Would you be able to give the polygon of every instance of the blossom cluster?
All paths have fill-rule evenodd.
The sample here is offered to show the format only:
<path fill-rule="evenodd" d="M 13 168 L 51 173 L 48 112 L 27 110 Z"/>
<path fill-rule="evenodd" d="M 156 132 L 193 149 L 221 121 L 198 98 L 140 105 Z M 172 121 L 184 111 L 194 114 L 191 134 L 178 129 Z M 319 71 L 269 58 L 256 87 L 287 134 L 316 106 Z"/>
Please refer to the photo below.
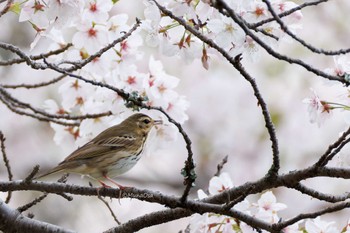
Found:
<path fill-rule="evenodd" d="M 143 97 L 149 106 L 159 106 L 166 110 L 179 124 L 187 120 L 186 110 L 189 105 L 185 97 L 178 94 L 175 90 L 179 82 L 178 78 L 166 74 L 160 61 L 150 57 L 148 71 L 142 73 L 134 62 L 146 59 L 141 49 L 144 44 L 153 47 L 159 47 L 162 53 L 169 56 L 179 55 L 183 60 L 190 62 L 196 59 L 201 59 L 203 66 L 208 69 L 210 56 L 215 55 L 214 51 L 168 16 L 162 14 L 153 1 L 144 1 L 145 7 L 141 30 L 137 30 L 132 35 L 103 54 L 81 69 L 78 74 L 89 79 L 108 84 Z M 132 27 L 128 23 L 128 15 L 112 13 L 118 1 L 90 0 L 57 1 L 29 0 L 24 3 L 16 2 L 12 8 L 19 12 L 19 22 L 29 22 L 36 32 L 36 36 L 30 48 L 38 47 L 40 40 L 49 40 L 51 49 L 61 47 L 68 44 L 73 44 L 68 50 L 59 55 L 50 57 L 50 61 L 59 64 L 67 64 L 88 58 L 123 35 Z M 92 138 L 101 129 L 116 123 L 125 117 L 120 113 L 129 114 L 123 100 L 111 91 L 87 84 L 82 81 L 68 80 L 58 89 L 62 97 L 61 103 L 56 103 L 52 100 L 47 100 L 45 105 L 48 112 L 58 114 L 90 114 L 110 111 L 117 117 L 108 117 L 84 120 L 79 127 L 69 127 L 63 128 L 54 124 L 51 126 L 56 130 L 55 141 L 61 143 L 72 135 L 76 139 L 85 141 Z M 258 58 L 259 46 L 230 18 L 222 14 L 208 3 L 204 1 L 179 1 L 161 0 L 159 3 L 200 31 L 232 55 L 242 53 L 254 59 Z M 228 5 L 244 20 L 251 24 L 270 18 L 271 14 L 266 4 L 259 0 L 250 1 L 228 1 Z M 263 23 L 255 33 L 271 46 L 276 45 L 285 34 L 276 22 Z M 292 30 L 300 28 L 302 15 L 300 11 L 296 11 L 282 19 L 287 26 Z M 294 2 L 278 0 L 274 0 L 270 2 L 277 15 L 297 6 Z M 174 138 L 174 133 L 168 133 L 172 130 L 163 130 L 170 138 Z"/>
<path fill-rule="evenodd" d="M 192 215 L 190 222 L 190 232 L 197 233 L 209 233 L 213 232 L 232 233 L 251 233 L 256 232 L 256 229 L 239 220 L 232 217 L 211 213 L 206 213 L 201 215 L 197 214 Z M 280 221 L 280 217 L 278 216 L 278 212 L 287 208 L 287 205 L 282 203 L 278 203 L 276 198 L 272 191 L 265 191 L 260 197 L 257 202 L 251 202 L 246 199 L 234 206 L 233 209 L 254 217 L 270 224 L 277 223 Z M 283 229 L 283 232 L 288 233 L 300 233 L 304 232 L 311 233 L 337 233 L 341 232 L 335 227 L 335 222 L 322 221 L 320 217 L 304 221 L 300 221 Z M 222 173 L 221 175 L 213 177 L 210 181 L 208 191 L 210 197 L 217 194 L 234 187 L 230 177 L 227 173 Z M 198 190 L 198 197 L 200 200 L 209 196 L 202 190 Z M 349 222 L 344 228 L 342 232 L 350 232 Z M 268 231 L 262 230 L 263 233 Z"/>
<path fill-rule="evenodd" d="M 40 46 L 39 40 L 51 40 L 50 49 L 62 47 L 68 44 L 73 44 L 65 52 L 59 55 L 50 57 L 49 61 L 58 64 L 67 64 L 80 61 L 89 57 L 125 34 L 131 27 L 128 23 L 128 14 L 111 14 L 114 6 L 113 1 L 96 0 L 53 1 L 28 0 L 21 6 L 19 21 L 30 23 L 37 33 L 31 47 L 35 48 Z M 185 97 L 179 94 L 175 90 L 179 83 L 179 79 L 166 73 L 163 68 L 162 63 L 151 56 L 148 58 L 148 66 L 144 71 L 140 71 L 136 62 L 146 58 L 140 48 L 143 42 L 138 30 L 130 36 L 79 70 L 78 74 L 87 79 L 106 84 L 123 90 L 136 97 L 142 97 L 146 105 L 161 107 L 180 124 L 188 119 L 186 112 L 189 104 Z M 51 124 L 56 133 L 54 139 L 57 145 L 75 139 L 78 145 L 91 139 L 103 129 L 120 122 L 124 118 L 130 114 L 133 109 L 128 108 L 124 100 L 113 91 L 86 83 L 80 80 L 72 79 L 67 80 L 58 88 L 61 99 L 60 103 L 50 99 L 46 101 L 44 107 L 49 113 L 56 114 L 85 115 L 112 112 L 112 116 L 84 120 L 79 126 L 65 127 L 53 123 Z M 159 127 L 157 132 L 170 139 L 175 138 L 174 128 L 167 126 Z"/>
<path fill-rule="evenodd" d="M 169 10 L 176 16 L 181 18 L 188 24 L 199 30 L 204 35 L 208 38 L 213 40 L 216 44 L 233 56 L 240 54 L 250 58 L 254 61 L 258 59 L 260 48 L 256 42 L 247 34 L 243 30 L 233 19 L 221 13 L 204 1 L 177 1 L 163 0 L 158 2 Z M 186 61 L 191 62 L 192 60 L 200 57 L 204 68 L 208 69 L 210 56 L 214 56 L 215 52 L 209 47 L 185 29 L 177 22 L 171 19 L 170 17 L 160 13 L 158 8 L 153 2 L 145 1 L 147 5 L 145 12 L 146 19 L 143 26 L 144 30 L 147 32 L 146 43 L 150 46 L 158 47 L 162 53 L 168 56 L 179 56 Z M 252 0 L 250 1 L 240 0 L 225 1 L 231 9 L 248 24 L 253 24 L 273 17 L 266 4 L 259 0 Z M 270 46 L 275 47 L 286 35 L 277 22 L 270 22 L 262 25 L 256 30 L 255 34 Z M 296 11 L 282 19 L 285 25 L 292 31 L 301 28 L 301 23 L 302 15 L 300 11 Z M 279 14 L 289 10 L 297 6 L 294 2 L 279 0 L 270 1 L 275 14 Z"/>
<path fill-rule="evenodd" d="M 335 110 L 341 110 L 345 123 L 350 124 L 350 99 L 349 97 L 350 89 L 341 85 L 334 84 L 335 83 L 330 81 L 323 84 L 328 90 L 335 89 L 335 96 L 328 92 L 325 96 L 327 95 L 327 97 L 320 98 L 318 93 L 313 89 L 311 89 L 312 94 L 310 98 L 306 98 L 302 101 L 307 105 L 307 110 L 309 114 L 310 122 L 312 123 L 316 123 L 319 127 L 323 125 L 327 119 L 331 118 Z M 347 56 L 338 56 L 334 58 L 334 66 L 326 69 L 323 71 L 328 74 L 349 80 L 350 68 L 350 64 L 349 60 Z"/>

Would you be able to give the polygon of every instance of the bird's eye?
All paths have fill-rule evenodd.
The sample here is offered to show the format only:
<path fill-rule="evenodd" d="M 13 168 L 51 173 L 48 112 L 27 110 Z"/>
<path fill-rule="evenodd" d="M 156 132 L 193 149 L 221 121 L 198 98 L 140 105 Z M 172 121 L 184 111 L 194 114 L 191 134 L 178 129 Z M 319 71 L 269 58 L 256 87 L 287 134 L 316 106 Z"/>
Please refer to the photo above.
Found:
<path fill-rule="evenodd" d="M 143 123 L 148 124 L 151 122 L 149 119 L 145 119 L 144 118 Z"/>

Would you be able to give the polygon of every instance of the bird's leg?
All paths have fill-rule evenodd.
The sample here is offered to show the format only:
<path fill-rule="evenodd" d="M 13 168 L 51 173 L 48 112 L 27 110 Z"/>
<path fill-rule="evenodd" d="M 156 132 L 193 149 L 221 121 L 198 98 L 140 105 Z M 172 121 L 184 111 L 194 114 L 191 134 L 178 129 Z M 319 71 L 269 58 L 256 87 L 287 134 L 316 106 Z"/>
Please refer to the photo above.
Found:
<path fill-rule="evenodd" d="M 118 200 L 119 204 L 121 204 L 120 199 L 122 194 L 122 190 L 126 189 L 124 188 L 126 187 L 119 184 L 115 181 L 109 177 L 108 177 L 106 173 L 103 173 L 103 177 L 112 183 L 118 186 L 119 188 L 119 195 Z M 105 184 L 103 185 L 107 185 L 102 182 L 103 181 L 99 181 L 102 185 Z"/>
<path fill-rule="evenodd" d="M 101 187 L 108 188 L 113 188 L 102 181 L 100 180 L 99 180 L 97 181 L 103 186 Z"/>
<path fill-rule="evenodd" d="M 121 190 L 125 189 L 125 186 L 123 186 L 119 184 L 115 181 L 109 177 L 108 178 L 107 174 L 103 174 L 103 177 L 109 181 L 117 186 L 119 186 L 117 187 Z M 103 185 L 107 185 L 102 182 L 103 181 L 98 181 Z"/>

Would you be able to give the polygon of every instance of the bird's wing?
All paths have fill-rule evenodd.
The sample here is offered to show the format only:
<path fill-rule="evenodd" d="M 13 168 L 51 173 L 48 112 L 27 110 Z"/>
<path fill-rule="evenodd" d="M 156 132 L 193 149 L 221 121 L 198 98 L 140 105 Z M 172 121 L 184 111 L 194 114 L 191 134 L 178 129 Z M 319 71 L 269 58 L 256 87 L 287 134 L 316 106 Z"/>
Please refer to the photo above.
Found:
<path fill-rule="evenodd" d="M 125 148 L 129 148 L 133 146 L 137 140 L 134 136 L 124 135 L 126 136 L 107 137 L 109 138 L 98 140 L 93 140 L 90 142 L 79 148 L 70 154 L 62 163 L 70 162 L 76 160 L 83 160 L 101 156 L 109 154 L 113 154 L 118 150 L 124 150 Z"/>

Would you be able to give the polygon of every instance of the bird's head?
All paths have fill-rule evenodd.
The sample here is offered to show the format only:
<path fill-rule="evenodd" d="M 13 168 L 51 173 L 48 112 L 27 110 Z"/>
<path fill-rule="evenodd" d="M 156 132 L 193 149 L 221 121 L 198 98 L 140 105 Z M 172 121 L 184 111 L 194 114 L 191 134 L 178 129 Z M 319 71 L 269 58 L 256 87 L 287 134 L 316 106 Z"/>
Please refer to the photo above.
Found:
<path fill-rule="evenodd" d="M 136 129 L 141 132 L 146 134 L 151 130 L 154 125 L 158 125 L 163 123 L 162 122 L 161 120 L 154 120 L 150 117 L 146 115 L 141 113 L 137 113 L 129 117 L 127 120 L 129 122 L 138 128 Z"/>

